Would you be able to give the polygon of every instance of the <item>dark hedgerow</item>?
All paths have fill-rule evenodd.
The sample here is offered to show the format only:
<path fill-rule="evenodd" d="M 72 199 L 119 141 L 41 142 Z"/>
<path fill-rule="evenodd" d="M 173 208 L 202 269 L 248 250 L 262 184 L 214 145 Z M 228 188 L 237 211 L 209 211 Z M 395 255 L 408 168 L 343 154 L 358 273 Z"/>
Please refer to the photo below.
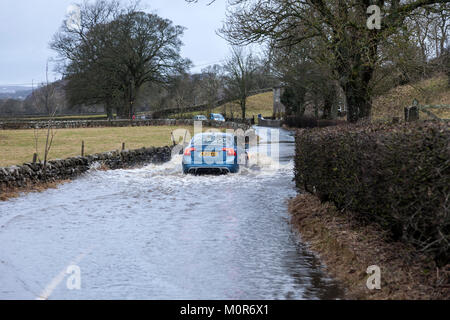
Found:
<path fill-rule="evenodd" d="M 346 123 L 345 121 L 341 120 L 336 120 L 320 119 L 314 118 L 316 117 L 301 115 L 303 116 L 290 115 L 285 117 L 283 123 L 289 127 L 294 128 L 308 128 L 323 127 L 334 126 Z"/>
<path fill-rule="evenodd" d="M 301 116 L 289 115 L 291 116 L 286 116 L 283 123 L 290 127 L 305 128 L 311 128 L 318 127 L 318 121 L 316 118 L 312 117 L 305 116 Z"/>
<path fill-rule="evenodd" d="M 355 214 L 360 221 L 377 223 L 384 229 L 389 231 L 394 240 L 402 240 L 412 244 L 421 251 L 431 255 L 441 264 L 448 264 L 450 254 L 450 229 L 449 198 L 450 174 L 449 123 L 421 122 L 406 124 L 370 124 L 350 125 L 297 131 L 296 143 L 295 176 L 297 187 L 316 194 L 324 201 L 331 201 L 340 209 L 348 209 Z"/>

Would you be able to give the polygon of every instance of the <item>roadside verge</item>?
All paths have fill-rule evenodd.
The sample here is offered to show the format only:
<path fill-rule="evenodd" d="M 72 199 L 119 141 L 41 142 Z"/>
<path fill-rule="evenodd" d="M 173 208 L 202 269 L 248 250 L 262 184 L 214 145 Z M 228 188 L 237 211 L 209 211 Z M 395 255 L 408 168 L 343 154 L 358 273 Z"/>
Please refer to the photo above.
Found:
<path fill-rule="evenodd" d="M 309 244 L 311 249 L 319 254 L 329 273 L 339 281 L 346 289 L 346 299 L 367 299 L 374 300 L 393 299 L 397 300 L 412 299 L 450 299 L 450 291 L 449 280 L 450 270 L 438 269 L 432 260 L 419 254 L 412 248 L 403 243 L 386 241 L 386 234 L 374 225 L 359 225 L 351 217 L 351 213 L 347 212 L 344 214 L 337 210 L 333 204 L 327 202 L 323 203 L 316 196 L 309 194 L 300 194 L 289 202 L 289 210 L 292 216 L 292 224 L 299 230 L 303 241 Z M 366 285 L 369 276 L 366 272 L 367 268 L 373 265 L 379 266 L 381 270 L 381 289 L 369 290 Z"/>

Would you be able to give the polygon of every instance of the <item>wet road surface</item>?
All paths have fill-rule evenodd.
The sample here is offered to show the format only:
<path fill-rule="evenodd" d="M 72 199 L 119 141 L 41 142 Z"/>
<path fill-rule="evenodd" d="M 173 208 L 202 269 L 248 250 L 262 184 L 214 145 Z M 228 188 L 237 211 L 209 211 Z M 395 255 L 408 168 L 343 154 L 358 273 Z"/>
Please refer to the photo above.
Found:
<path fill-rule="evenodd" d="M 92 170 L 83 176 L 54 190 L 24 195 L 0 204 L 0 299 L 34 299 L 38 298 L 59 299 L 336 299 L 343 295 L 337 283 L 325 276 L 319 261 L 307 250 L 290 224 L 286 201 L 295 195 L 292 158 L 294 151 L 294 139 L 289 132 L 280 129 L 279 160 L 261 155 L 258 165 L 242 169 L 240 173 L 220 176 L 199 176 L 183 175 L 181 171 L 181 155 L 162 165 L 149 165 L 139 169 L 107 171 Z M 67 283 L 70 277 L 66 272 L 69 265 L 79 266 L 81 285 L 80 290 L 69 290 Z M 268 142 L 262 128 L 258 128 L 262 147 L 275 144 Z"/>

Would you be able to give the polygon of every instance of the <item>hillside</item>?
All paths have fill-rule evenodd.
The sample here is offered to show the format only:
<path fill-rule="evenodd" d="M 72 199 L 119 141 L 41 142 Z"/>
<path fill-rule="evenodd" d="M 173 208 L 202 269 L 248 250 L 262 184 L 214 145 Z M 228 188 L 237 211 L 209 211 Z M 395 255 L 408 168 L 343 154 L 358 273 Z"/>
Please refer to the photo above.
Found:
<path fill-rule="evenodd" d="M 249 118 L 253 116 L 257 117 L 259 113 L 266 117 L 271 117 L 273 113 L 273 92 L 266 92 L 249 97 L 247 101 L 246 113 L 246 117 Z M 236 103 L 228 103 L 218 107 L 213 111 L 215 112 L 225 114 L 230 117 L 232 113 L 234 117 L 241 117 L 241 110 L 239 105 L 236 101 Z"/>
<path fill-rule="evenodd" d="M 265 92 L 249 97 L 247 101 L 246 118 L 257 117 L 260 113 L 265 117 L 271 117 L 273 112 L 273 92 Z M 241 118 L 241 110 L 239 105 L 236 101 L 235 103 L 226 103 L 212 110 L 213 113 L 220 113 L 227 117 L 231 118 L 232 117 L 237 118 Z M 197 111 L 199 112 L 194 112 L 179 114 L 175 114 L 170 116 L 170 118 L 191 118 L 195 115 L 204 115 L 208 117 L 208 111 Z"/>
<path fill-rule="evenodd" d="M 392 117 L 400 117 L 401 120 L 404 116 L 404 107 L 411 105 L 413 100 L 417 99 L 420 105 L 437 105 L 450 104 L 450 88 L 448 85 L 447 78 L 443 75 L 439 75 L 432 78 L 415 83 L 396 87 L 392 89 L 387 93 L 375 98 L 373 102 L 372 116 L 374 120 L 392 120 Z M 436 115 L 442 118 L 450 118 L 450 109 L 432 109 L 431 111 Z M 427 119 L 430 117 L 421 111 L 420 118 Z"/>

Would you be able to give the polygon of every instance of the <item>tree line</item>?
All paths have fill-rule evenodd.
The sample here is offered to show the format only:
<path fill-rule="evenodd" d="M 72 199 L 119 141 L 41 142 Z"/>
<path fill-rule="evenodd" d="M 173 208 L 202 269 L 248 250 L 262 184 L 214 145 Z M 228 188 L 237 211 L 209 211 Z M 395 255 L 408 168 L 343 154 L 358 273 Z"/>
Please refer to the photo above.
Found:
<path fill-rule="evenodd" d="M 334 118 L 339 107 L 347 109 L 347 121 L 354 122 L 371 116 L 372 98 L 399 84 L 411 83 L 442 71 L 450 77 L 450 51 L 449 47 L 450 9 L 449 0 L 300 0 L 228 0 L 227 19 L 219 33 L 229 41 L 231 48 L 229 57 L 224 63 L 207 67 L 197 74 L 190 73 L 192 62 L 181 56 L 182 39 L 184 28 L 155 14 L 144 12 L 136 2 L 123 7 L 118 0 L 98 0 L 80 4 L 80 22 L 75 24 L 64 21 L 49 45 L 58 53 L 58 69 L 64 77 L 57 85 L 38 91 L 21 104 L 21 110 L 37 109 L 51 112 L 42 107 L 42 96 L 58 100 L 47 105 L 60 105 L 63 100 L 66 109 L 78 111 L 90 106 L 102 106 L 110 119 L 115 114 L 122 118 L 130 118 L 138 111 L 155 111 L 159 109 L 207 104 L 212 109 L 218 99 L 234 99 L 239 107 L 241 117 L 245 118 L 248 93 L 253 90 L 265 88 L 281 83 L 285 89 L 280 101 L 287 107 L 287 115 L 303 115 L 311 105 L 316 116 Z M 375 3 L 382 11 L 380 29 L 372 29 L 367 26 L 367 8 Z M 12 112 L 19 107 L 17 101 L 9 100 L 0 109 Z M 259 45 L 259 51 L 251 51 L 247 45 Z M 185 0 L 189 2 L 200 2 L 196 0 Z"/>
<path fill-rule="evenodd" d="M 267 45 L 272 52 L 274 69 L 287 87 L 284 101 L 297 113 L 302 113 L 307 100 L 315 102 L 321 100 L 325 117 L 330 117 L 330 108 L 342 94 L 348 111 L 347 119 L 351 122 L 370 117 L 373 97 L 397 84 L 404 84 L 428 76 L 437 70 L 449 74 L 449 47 L 450 9 L 449 0 L 269 0 L 229 0 L 226 22 L 220 32 L 231 44 L 243 46 L 254 43 Z M 379 28 L 368 28 L 367 21 L 370 17 L 366 12 L 370 5 L 377 5 L 381 10 L 382 14 Z M 186 0 L 191 3 L 199 0 Z"/>
<path fill-rule="evenodd" d="M 180 56 L 184 27 L 175 25 L 169 20 L 152 13 L 146 13 L 140 10 L 137 3 L 124 7 L 117 1 L 98 0 L 94 3 L 83 2 L 80 6 L 80 23 L 74 26 L 64 21 L 51 43 L 51 47 L 59 54 L 61 71 L 67 83 L 66 92 L 70 105 L 103 104 L 110 119 L 115 110 L 121 118 L 131 118 L 136 112 L 136 103 L 157 92 L 158 102 L 153 101 L 159 108 L 167 106 L 174 107 L 191 106 L 201 102 L 211 105 L 222 95 L 235 97 L 238 101 L 245 119 L 246 99 L 251 90 L 266 83 L 267 69 L 264 68 L 264 61 L 255 55 L 241 48 L 233 47 L 230 58 L 221 66 L 215 65 L 205 69 L 197 76 L 189 73 L 192 62 Z"/>
<path fill-rule="evenodd" d="M 86 1 L 78 5 L 80 10 L 79 21 L 75 21 L 68 15 L 50 43 L 50 47 L 58 54 L 57 69 L 62 75 L 62 80 L 51 84 L 43 84 L 24 101 L 5 101 L 0 113 L 4 114 L 33 113 L 51 114 L 55 108 L 59 107 L 59 113 L 67 113 L 85 111 L 90 106 L 99 106 L 106 111 L 108 118 L 112 118 L 114 113 L 121 118 L 131 118 L 139 111 L 156 111 L 160 109 L 176 107 L 180 109 L 206 103 L 211 110 L 218 99 L 234 99 L 238 102 L 243 118 L 246 114 L 246 98 L 251 90 L 268 87 L 273 83 L 266 59 L 243 48 L 232 47 L 229 58 L 222 65 L 212 65 L 195 74 L 190 73 L 191 61 L 181 57 L 182 38 L 185 28 L 155 14 L 142 11 L 137 2 L 124 6 L 117 0 L 98 0 L 94 2 Z"/>

